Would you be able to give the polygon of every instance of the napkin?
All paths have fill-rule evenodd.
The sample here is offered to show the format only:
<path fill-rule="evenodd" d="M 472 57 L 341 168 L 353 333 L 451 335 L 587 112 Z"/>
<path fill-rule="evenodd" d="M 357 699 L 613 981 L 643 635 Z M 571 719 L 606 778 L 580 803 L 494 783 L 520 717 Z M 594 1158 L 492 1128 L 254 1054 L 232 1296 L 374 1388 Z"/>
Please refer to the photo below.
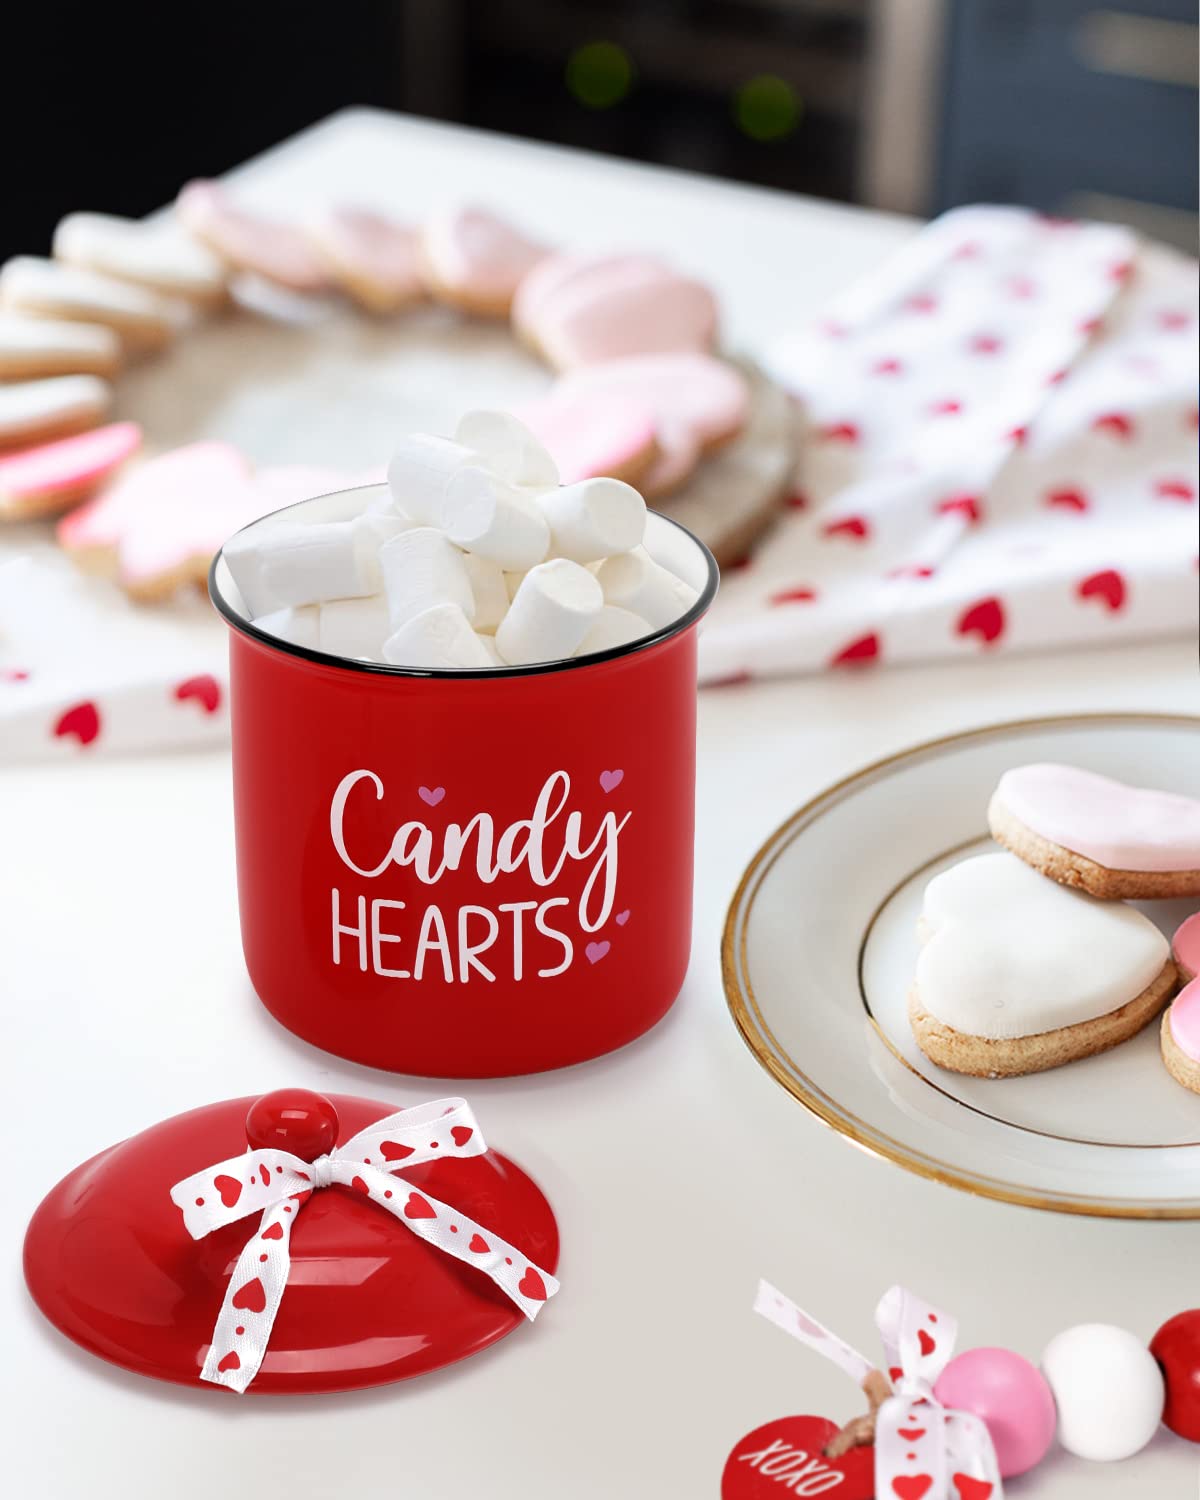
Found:
<path fill-rule="evenodd" d="M 981 656 L 1197 632 L 1197 270 L 1195 262 L 1117 226 L 1053 220 L 1016 209 L 973 206 L 948 213 L 923 230 L 883 267 L 831 306 L 818 326 L 779 340 L 766 352 L 766 368 L 794 394 L 802 426 L 802 455 L 788 513 L 743 567 L 727 572 L 700 644 L 701 680 L 711 683 L 870 663 Z"/>

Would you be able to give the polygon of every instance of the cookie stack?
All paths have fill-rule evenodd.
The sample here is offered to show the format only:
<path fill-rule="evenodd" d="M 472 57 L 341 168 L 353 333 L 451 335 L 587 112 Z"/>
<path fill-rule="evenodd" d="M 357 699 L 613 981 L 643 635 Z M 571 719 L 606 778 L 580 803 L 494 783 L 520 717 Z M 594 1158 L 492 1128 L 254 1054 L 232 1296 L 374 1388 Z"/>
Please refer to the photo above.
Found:
<path fill-rule="evenodd" d="M 987 813 L 992 836 L 1007 850 L 962 861 L 928 882 L 919 929 L 923 945 L 909 997 L 909 1019 L 919 1047 L 939 1067 L 979 1077 L 1008 1077 L 1042 1071 L 1108 1050 L 1135 1035 L 1159 1014 L 1189 972 L 1178 963 L 1158 926 L 1129 902 L 1200 896 L 1200 802 L 1171 793 L 1133 788 L 1080 768 L 1039 763 L 1009 770 L 1000 779 Z M 1200 1093 L 1200 986 L 1189 983 L 1162 1021 L 1162 1052 L 1167 1068 L 1180 1084 Z"/>
<path fill-rule="evenodd" d="M 548 396 L 519 413 L 552 452 L 565 483 L 603 475 L 626 479 L 654 499 L 688 489 L 676 518 L 698 532 L 723 561 L 739 557 L 772 517 L 790 478 L 793 450 L 791 418 L 782 391 L 715 354 L 719 310 L 711 289 L 650 255 L 557 253 L 484 208 L 451 208 L 414 227 L 359 207 L 333 206 L 299 223 L 282 222 L 248 211 L 215 182 L 192 182 L 179 193 L 172 218 L 151 225 L 100 213 L 71 213 L 56 227 L 52 259 L 18 255 L 0 268 L 0 519 L 20 520 L 63 513 L 100 489 L 139 448 L 143 434 L 132 421 L 103 425 L 114 401 L 116 379 L 125 363 L 158 353 L 255 281 L 287 297 L 339 294 L 370 314 L 393 315 L 419 302 L 437 302 L 474 317 L 511 319 L 515 338 L 546 362 L 559 377 Z M 154 598 L 198 570 L 190 554 L 155 579 Z M 744 435 L 747 440 L 712 464 L 703 484 L 687 485 L 706 458 Z"/>

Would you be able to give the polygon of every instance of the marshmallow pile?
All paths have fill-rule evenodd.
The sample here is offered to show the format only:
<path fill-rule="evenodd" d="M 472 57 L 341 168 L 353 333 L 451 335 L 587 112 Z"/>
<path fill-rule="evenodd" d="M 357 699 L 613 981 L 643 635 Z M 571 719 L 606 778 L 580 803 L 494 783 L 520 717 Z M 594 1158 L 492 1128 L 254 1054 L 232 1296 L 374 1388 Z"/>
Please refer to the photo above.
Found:
<path fill-rule="evenodd" d="M 428 670 L 475 670 L 556 661 L 614 649 L 663 628 L 686 613 L 698 597 L 695 589 L 653 559 L 642 545 L 647 509 L 639 492 L 620 480 L 600 476 L 562 487 L 554 461 L 529 430 L 505 412 L 477 411 L 463 416 L 453 439 L 415 433 L 404 440 L 388 467 L 388 490 L 352 519 L 333 521 L 268 519 L 237 534 L 222 553 L 254 625 L 288 642 L 340 656 Z"/>

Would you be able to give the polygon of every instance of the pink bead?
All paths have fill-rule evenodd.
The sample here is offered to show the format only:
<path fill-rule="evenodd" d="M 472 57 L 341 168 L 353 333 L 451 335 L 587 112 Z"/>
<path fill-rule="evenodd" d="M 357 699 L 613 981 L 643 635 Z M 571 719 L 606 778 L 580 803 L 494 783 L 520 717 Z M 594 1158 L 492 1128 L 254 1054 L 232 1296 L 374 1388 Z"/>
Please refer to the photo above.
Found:
<path fill-rule="evenodd" d="M 1056 1406 L 1048 1384 L 1037 1368 L 1019 1354 L 1000 1348 L 982 1348 L 965 1351 L 950 1361 L 934 1387 L 938 1400 L 946 1407 L 973 1413 L 984 1421 L 993 1440 L 1002 1477 L 1007 1479 L 1032 1469 L 1046 1454 L 1055 1436 L 1057 1417 Z"/>

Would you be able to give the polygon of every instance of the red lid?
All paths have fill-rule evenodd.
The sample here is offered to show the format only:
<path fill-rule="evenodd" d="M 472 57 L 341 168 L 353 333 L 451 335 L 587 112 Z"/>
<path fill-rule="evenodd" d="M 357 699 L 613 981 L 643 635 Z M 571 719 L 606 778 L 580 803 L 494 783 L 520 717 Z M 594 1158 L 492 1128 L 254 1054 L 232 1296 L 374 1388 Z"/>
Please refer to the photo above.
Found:
<path fill-rule="evenodd" d="M 137 1373 L 197 1385 L 231 1272 L 257 1224 L 257 1215 L 222 1227 L 196 1241 L 190 1237 L 169 1190 L 184 1177 L 246 1150 L 249 1126 L 252 1146 L 278 1147 L 309 1160 L 348 1138 L 398 1107 L 351 1096 L 320 1097 L 294 1090 L 283 1118 L 251 1098 L 230 1100 L 175 1116 L 101 1153 L 69 1174 L 48 1194 L 31 1219 L 23 1250 L 27 1284 L 40 1309 L 56 1327 L 87 1350 Z M 261 1369 L 249 1390 L 263 1393 L 331 1391 L 369 1387 L 425 1373 L 484 1349 L 525 1321 L 520 1309 L 483 1273 L 430 1245 L 361 1195 L 334 1184 L 312 1194 L 294 1222 L 288 1282 Z M 493 1230 L 549 1271 L 558 1264 L 558 1231 L 550 1205 L 533 1181 L 508 1159 L 491 1150 L 484 1155 L 430 1161 L 399 1173 L 398 1180 L 429 1193 Z"/>

